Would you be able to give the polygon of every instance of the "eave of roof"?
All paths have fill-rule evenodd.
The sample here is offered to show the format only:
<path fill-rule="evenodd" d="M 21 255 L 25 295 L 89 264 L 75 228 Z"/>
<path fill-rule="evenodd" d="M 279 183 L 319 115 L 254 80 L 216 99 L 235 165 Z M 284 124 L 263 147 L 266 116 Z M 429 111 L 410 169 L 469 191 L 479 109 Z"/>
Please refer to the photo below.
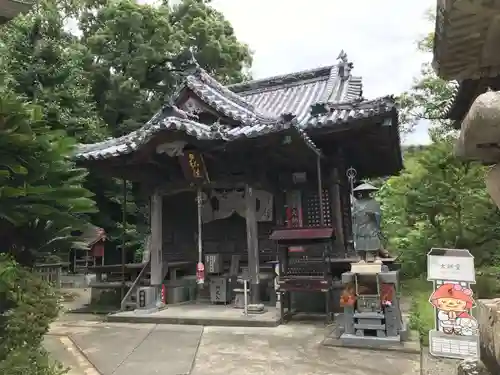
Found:
<path fill-rule="evenodd" d="M 161 119 L 157 113 L 150 121 L 140 128 L 124 136 L 92 144 L 83 144 L 78 146 L 75 156 L 77 160 L 103 160 L 132 153 L 151 140 L 157 134 L 163 131 L 180 131 L 199 140 L 210 140 L 217 139 L 217 133 L 210 130 L 210 126 L 189 119 L 185 119 L 173 116 L 162 117 Z"/>
<path fill-rule="evenodd" d="M 252 125 L 231 128 L 217 124 L 210 125 L 202 124 L 191 119 L 182 118 L 172 115 L 171 111 L 160 111 L 146 124 L 139 129 L 121 137 L 89 145 L 80 145 L 75 156 L 77 160 L 104 160 L 125 155 L 132 153 L 150 141 L 160 132 L 173 131 L 180 131 L 200 141 L 223 141 L 227 142 L 264 136 L 268 134 L 276 133 L 290 129 L 297 132 L 311 149 L 320 154 L 320 151 L 306 133 L 319 129 L 341 127 L 357 120 L 369 118 L 375 116 L 390 115 L 395 107 L 394 97 L 384 97 L 375 100 L 328 104 L 323 112 L 316 115 L 311 115 L 309 122 L 300 126 L 294 121 L 293 117 L 288 120 L 278 120 L 271 123 L 256 123 Z"/>
<path fill-rule="evenodd" d="M 496 76 L 500 74 L 500 55 L 498 48 L 500 29 L 500 3 L 496 1 L 442 0 L 437 2 L 434 48 L 434 55 L 433 66 L 439 76 L 447 80 L 457 80 L 474 79 L 486 76 Z"/>

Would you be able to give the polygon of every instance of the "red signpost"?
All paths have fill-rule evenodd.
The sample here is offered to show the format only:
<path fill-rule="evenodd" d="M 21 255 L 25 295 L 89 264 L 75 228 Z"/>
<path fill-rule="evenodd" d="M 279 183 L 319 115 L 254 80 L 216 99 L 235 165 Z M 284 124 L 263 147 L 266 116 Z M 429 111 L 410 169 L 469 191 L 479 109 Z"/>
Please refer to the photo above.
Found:
<path fill-rule="evenodd" d="M 168 303 L 167 302 L 166 290 L 166 286 L 163 284 L 162 283 L 161 294 L 161 302 L 164 304 Z"/>
<path fill-rule="evenodd" d="M 198 261 L 196 271 L 196 275 L 197 283 L 199 284 L 203 284 L 204 282 L 204 278 L 205 268 L 203 263 Z"/>

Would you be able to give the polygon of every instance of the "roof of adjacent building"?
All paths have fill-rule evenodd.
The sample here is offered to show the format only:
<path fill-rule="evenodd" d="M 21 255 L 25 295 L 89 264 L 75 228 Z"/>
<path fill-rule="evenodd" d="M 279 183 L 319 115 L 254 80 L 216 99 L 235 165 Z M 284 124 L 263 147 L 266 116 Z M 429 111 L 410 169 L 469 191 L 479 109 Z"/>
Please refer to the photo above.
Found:
<path fill-rule="evenodd" d="M 253 138 L 290 129 L 300 135 L 312 150 L 319 151 L 307 134 L 321 128 L 342 126 L 356 120 L 380 116 L 392 116 L 395 109 L 395 99 L 389 96 L 373 100 L 362 100 L 362 78 L 351 76 L 352 64 L 347 61 L 347 56 L 342 52 L 339 56 L 339 63 L 331 66 L 228 86 L 222 85 L 201 68 L 197 66 L 186 76 L 184 88 L 190 90 L 205 103 L 218 112 L 238 122 L 240 126 L 229 127 L 217 123 L 210 125 L 200 123 L 194 116 L 181 111 L 173 106 L 166 106 L 157 113 L 143 127 L 124 136 L 90 145 L 81 145 L 77 152 L 77 159 L 93 160 L 110 158 L 131 153 L 150 141 L 157 133 L 165 131 L 180 131 L 201 141 L 216 140 L 228 142 L 247 138 Z"/>
<path fill-rule="evenodd" d="M 500 90 L 500 54 L 497 47 L 500 41 L 500 7 L 495 2 L 452 0 L 442 0 L 437 2 L 433 66 L 438 74 L 442 79 L 452 80 L 454 92 L 452 97 L 444 106 L 443 117 L 454 121 L 453 127 L 458 129 L 475 99 L 480 95 L 490 89 L 495 90 Z"/>
<path fill-rule="evenodd" d="M 497 2 L 453 0 L 441 0 L 437 2 L 433 66 L 440 77 L 447 80 L 456 80 L 475 79 L 487 76 L 496 76 L 500 74 L 500 54 L 498 50 L 498 41 L 500 34 L 500 22 L 498 17 L 500 13 L 500 7 Z"/>

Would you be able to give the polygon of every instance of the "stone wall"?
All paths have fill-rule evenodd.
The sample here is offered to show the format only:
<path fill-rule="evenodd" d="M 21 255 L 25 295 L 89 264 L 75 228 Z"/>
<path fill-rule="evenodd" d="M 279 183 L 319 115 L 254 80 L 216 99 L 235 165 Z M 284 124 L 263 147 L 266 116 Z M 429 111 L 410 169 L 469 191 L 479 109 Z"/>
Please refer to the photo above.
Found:
<path fill-rule="evenodd" d="M 500 374 L 500 298 L 488 300 L 479 300 L 477 303 L 477 317 L 480 333 L 481 360 L 492 374 Z"/>

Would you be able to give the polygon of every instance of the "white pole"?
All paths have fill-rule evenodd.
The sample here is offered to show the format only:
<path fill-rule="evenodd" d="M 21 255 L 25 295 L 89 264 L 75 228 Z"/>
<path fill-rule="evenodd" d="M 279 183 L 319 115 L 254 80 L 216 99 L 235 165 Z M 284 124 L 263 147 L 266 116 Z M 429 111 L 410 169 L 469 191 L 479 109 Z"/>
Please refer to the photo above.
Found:
<path fill-rule="evenodd" d="M 243 282 L 244 290 L 244 313 L 246 317 L 248 314 L 248 280 L 246 279 L 244 279 L 244 284 Z"/>

